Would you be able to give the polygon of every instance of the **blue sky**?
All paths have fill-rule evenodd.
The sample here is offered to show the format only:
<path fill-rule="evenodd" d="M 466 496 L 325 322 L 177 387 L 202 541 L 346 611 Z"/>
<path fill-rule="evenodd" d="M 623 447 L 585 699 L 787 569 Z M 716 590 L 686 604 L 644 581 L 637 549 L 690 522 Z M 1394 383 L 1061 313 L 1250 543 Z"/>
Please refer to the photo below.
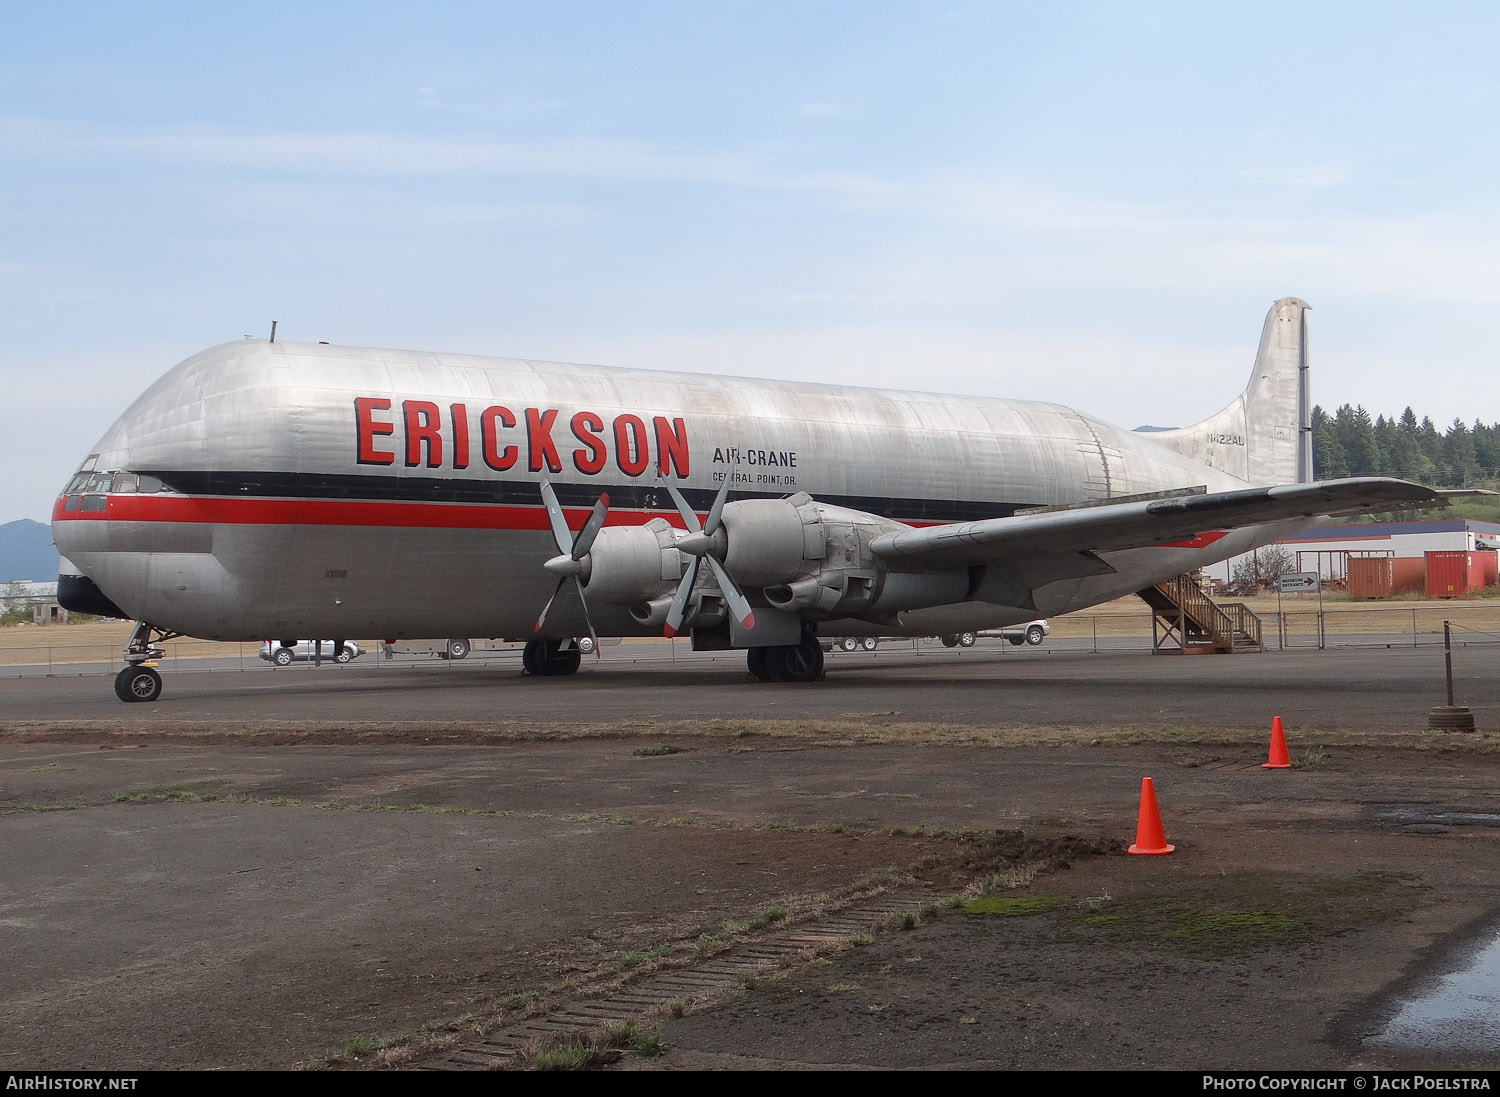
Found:
<path fill-rule="evenodd" d="M 201 4 L 91 3 L 6 4 L 0 62 L 0 366 L 10 404 L 0 518 L 45 518 L 56 490 L 124 406 L 163 370 L 201 348 L 280 324 L 281 337 L 1058 400 L 1124 425 L 1191 423 L 1228 402 L 1244 385 L 1266 307 L 1285 294 L 1313 304 L 1314 398 L 1393 414 L 1409 403 L 1438 422 L 1500 419 L 1493 331 L 1500 295 L 1497 169 L 1500 7 L 1477 5 L 1324 4 L 774 3 L 255 4 L 231 11 Z"/>

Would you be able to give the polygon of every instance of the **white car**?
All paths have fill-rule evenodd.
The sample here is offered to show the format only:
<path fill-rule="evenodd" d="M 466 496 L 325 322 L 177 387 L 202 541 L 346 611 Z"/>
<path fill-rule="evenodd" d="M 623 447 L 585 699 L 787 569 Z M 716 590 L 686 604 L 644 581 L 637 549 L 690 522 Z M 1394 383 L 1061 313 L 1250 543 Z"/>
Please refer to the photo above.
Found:
<path fill-rule="evenodd" d="M 288 666 L 295 660 L 308 661 L 314 658 L 314 640 L 300 639 L 291 647 L 283 647 L 279 641 L 263 641 L 258 656 L 279 666 Z M 335 640 L 317 640 L 319 658 L 331 660 L 341 664 L 349 662 L 363 654 L 363 650 L 356 642 L 347 640 L 343 642 L 343 650 L 335 655 Z"/>
<path fill-rule="evenodd" d="M 1024 643 L 1033 646 L 1040 645 L 1050 633 L 1050 626 L 1048 620 L 1040 619 L 1018 625 L 1008 626 L 989 634 L 1000 636 L 1012 644 L 1018 646 Z"/>
<path fill-rule="evenodd" d="M 1025 623 L 979 633 L 971 632 L 944 635 L 939 638 L 945 647 L 972 647 L 979 636 L 999 637 L 1016 646 L 1024 644 L 1035 646 L 1041 644 L 1050 633 L 1050 626 L 1047 620 L 1038 619 Z"/>

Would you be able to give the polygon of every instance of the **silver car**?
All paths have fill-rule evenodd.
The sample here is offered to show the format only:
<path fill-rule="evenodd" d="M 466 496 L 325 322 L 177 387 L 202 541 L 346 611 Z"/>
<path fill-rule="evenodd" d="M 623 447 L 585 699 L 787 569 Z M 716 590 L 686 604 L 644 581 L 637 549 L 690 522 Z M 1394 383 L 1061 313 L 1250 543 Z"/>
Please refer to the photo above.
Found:
<path fill-rule="evenodd" d="M 293 647 L 285 647 L 278 641 L 263 641 L 259 653 L 260 658 L 271 662 L 278 666 L 290 665 L 294 660 L 308 661 L 313 659 L 315 652 L 314 641 L 306 639 L 296 640 Z M 319 659 L 331 660 L 341 664 L 348 663 L 362 654 L 363 650 L 355 641 L 344 640 L 342 651 L 335 655 L 335 640 L 321 640 L 316 642 L 317 646 L 316 652 Z"/>

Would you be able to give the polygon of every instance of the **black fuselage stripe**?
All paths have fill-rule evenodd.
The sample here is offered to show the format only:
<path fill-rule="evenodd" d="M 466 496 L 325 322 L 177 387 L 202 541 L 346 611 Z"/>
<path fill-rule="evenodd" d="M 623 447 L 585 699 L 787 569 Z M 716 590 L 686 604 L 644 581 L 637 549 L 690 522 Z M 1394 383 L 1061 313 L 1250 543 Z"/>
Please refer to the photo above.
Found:
<path fill-rule="evenodd" d="M 539 507 L 541 500 L 537 482 L 379 475 L 137 469 L 132 471 L 155 477 L 174 490 L 189 496 L 339 500 L 380 502 L 480 504 Z M 924 499 L 818 494 L 817 501 L 902 521 L 957 522 L 1009 516 L 1031 507 L 1023 504 L 978 500 Z M 583 484 L 555 482 L 552 486 L 562 506 L 591 507 L 601 493 L 608 493 L 613 508 L 666 512 L 676 510 L 670 495 L 661 484 Z M 689 505 L 700 511 L 708 510 L 717 492 L 710 489 L 679 488 Z M 789 492 L 754 490 L 731 486 L 731 499 L 783 498 Z"/>

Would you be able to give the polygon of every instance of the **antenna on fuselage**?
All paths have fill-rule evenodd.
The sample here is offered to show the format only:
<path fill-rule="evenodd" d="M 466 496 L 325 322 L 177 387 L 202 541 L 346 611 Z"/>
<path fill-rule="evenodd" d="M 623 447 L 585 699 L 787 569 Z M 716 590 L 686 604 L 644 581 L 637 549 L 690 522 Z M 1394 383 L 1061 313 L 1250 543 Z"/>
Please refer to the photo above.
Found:
<path fill-rule="evenodd" d="M 278 321 L 273 320 L 271 324 L 270 343 L 274 344 L 275 340 Z"/>

